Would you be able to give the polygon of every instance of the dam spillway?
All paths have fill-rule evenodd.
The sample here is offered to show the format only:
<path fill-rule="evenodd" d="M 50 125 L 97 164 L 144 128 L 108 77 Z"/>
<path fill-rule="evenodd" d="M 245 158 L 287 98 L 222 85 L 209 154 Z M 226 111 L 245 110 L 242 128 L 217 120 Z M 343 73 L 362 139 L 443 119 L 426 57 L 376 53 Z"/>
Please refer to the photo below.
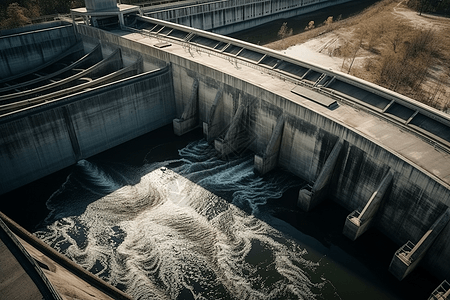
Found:
<path fill-rule="evenodd" d="M 424 235 L 446 211 L 449 201 L 448 180 L 448 140 L 446 128 L 448 119 L 445 115 L 388 91 L 337 72 L 297 61 L 268 50 L 230 39 L 157 20 L 141 17 L 141 28 L 108 32 L 81 25 L 76 26 L 77 35 L 86 49 L 93 49 L 99 42 L 106 53 L 113 53 L 118 47 L 128 63 L 142 56 L 144 73 L 156 65 L 165 66 L 169 61 L 164 82 L 169 83 L 167 98 L 159 102 L 171 112 L 166 115 L 163 108 L 155 114 L 166 117 L 160 123 L 156 122 L 153 129 L 172 122 L 181 133 L 202 126 L 207 139 L 213 142 L 223 157 L 249 150 L 256 152 L 255 162 L 261 162 L 268 171 L 275 166 L 286 169 L 309 183 L 304 193 L 312 196 L 326 193 L 348 210 L 363 212 L 363 208 L 389 172 L 394 173 L 372 224 L 400 245 L 419 242 Z M 2 132 L 18 132 L 8 137 L 18 145 L 42 128 L 41 136 L 50 135 L 49 123 L 41 122 L 30 123 L 30 131 L 10 130 L 49 112 L 53 114 L 64 106 L 59 123 L 65 131 L 52 142 L 40 143 L 41 139 L 21 149 L 31 149 L 37 156 L 21 155 L 10 167 L 3 168 L 2 181 L 11 178 L 21 164 L 30 166 L 32 162 L 42 164 L 30 169 L 49 172 L 88 157 L 133 136 L 127 132 L 119 133 L 93 121 L 106 118 L 112 124 L 125 124 L 134 118 L 119 118 L 124 109 L 111 110 L 110 101 L 98 106 L 86 115 L 76 118 L 80 113 L 73 109 L 82 97 L 77 94 L 49 103 L 37 103 L 18 112 L 8 112 L 1 120 Z M 440 278 L 449 278 L 445 263 L 449 258 L 448 226 L 444 226 L 423 258 L 422 263 Z M 46 164 L 45 151 L 38 152 L 52 144 L 65 143 L 60 153 L 65 153 L 60 164 Z M 96 136 L 83 145 L 84 140 L 99 128 L 105 128 L 108 143 Z M 89 107 L 102 88 L 82 90 L 83 96 L 93 95 L 84 105 Z M 143 120 L 142 126 L 155 119 L 155 115 L 148 115 L 133 120 Z M 2 163 L 9 162 L 14 151 L 2 155 Z M 320 98 L 325 96 L 337 105 L 324 105 Z M 318 178 L 328 178 L 324 185 L 325 189 L 319 189 Z M 331 165 L 331 171 L 321 177 L 324 165 Z M 327 162 L 333 151 L 337 152 L 335 162 Z M 146 100 L 144 91 L 139 99 L 141 106 Z M 127 93 L 123 91 L 106 94 L 119 96 Z M 128 89 L 126 81 L 119 81 L 123 88 Z M 153 130 L 148 126 L 141 132 Z M 20 176 L 28 173 L 24 168 Z M 30 162 L 23 160 L 29 156 Z M 54 121 L 48 117 L 43 120 Z"/>

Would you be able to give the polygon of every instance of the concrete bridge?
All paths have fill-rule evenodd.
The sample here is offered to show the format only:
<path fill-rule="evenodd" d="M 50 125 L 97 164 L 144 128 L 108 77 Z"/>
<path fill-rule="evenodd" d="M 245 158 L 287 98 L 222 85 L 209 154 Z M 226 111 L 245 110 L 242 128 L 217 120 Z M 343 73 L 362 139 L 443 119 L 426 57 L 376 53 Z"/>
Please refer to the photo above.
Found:
<path fill-rule="evenodd" d="M 303 14 L 334 5 L 351 1 L 352 0 L 255 0 L 233 0 L 229 1 L 184 1 L 181 3 L 174 3 L 148 7 L 143 8 L 144 15 L 150 17 L 216 33 L 223 34 L 227 34 L 243 30 L 275 20 L 282 18 L 288 18 Z"/>
<path fill-rule="evenodd" d="M 202 30 L 144 16 L 135 16 L 133 26 L 107 31 L 81 24 L 73 25 L 61 23 L 32 32 L 15 32 L 3 35 L 1 45 L 13 45 L 0 50 L 2 56 L 0 110 L 0 193 L 6 192 L 159 127 L 172 123 L 176 133 L 180 135 L 200 126 L 206 138 L 224 158 L 248 149 L 255 153 L 255 172 L 265 173 L 277 167 L 286 169 L 309 183 L 299 191 L 298 205 L 307 212 L 327 198 L 331 198 L 351 212 L 344 222 L 343 233 L 353 241 L 373 225 L 399 245 L 399 251 L 393 254 L 390 270 L 399 279 L 404 278 L 419 262 L 440 279 L 450 279 L 450 228 L 448 224 L 450 200 L 450 118 L 445 114 L 401 95 L 339 72 L 287 57 L 278 52 Z M 10 59 L 16 53 L 33 53 L 35 64 L 20 72 L 11 73 L 21 63 Z M 64 46 L 47 44 L 45 36 L 63 36 Z M 65 64 L 64 71 L 48 69 L 55 63 Z"/>

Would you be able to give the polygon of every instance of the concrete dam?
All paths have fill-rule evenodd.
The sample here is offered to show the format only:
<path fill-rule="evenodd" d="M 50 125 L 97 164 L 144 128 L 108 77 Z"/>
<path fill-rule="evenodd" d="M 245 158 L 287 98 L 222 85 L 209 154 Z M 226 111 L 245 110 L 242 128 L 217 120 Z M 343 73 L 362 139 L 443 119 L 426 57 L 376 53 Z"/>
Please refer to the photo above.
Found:
<path fill-rule="evenodd" d="M 354 241 L 370 227 L 376 227 L 400 247 L 392 256 L 389 269 L 400 281 L 420 264 L 441 280 L 450 279 L 450 226 L 448 222 L 450 218 L 450 118 L 445 114 L 401 95 L 337 71 L 310 64 L 285 56 L 278 52 L 213 33 L 143 15 L 131 15 L 124 18 L 121 26 L 107 31 L 80 22 L 43 24 L 27 29 L 2 32 L 0 47 L 0 195 L 167 124 L 172 124 L 176 134 L 181 135 L 201 126 L 206 139 L 224 160 L 247 149 L 254 153 L 254 171 L 261 175 L 277 168 L 284 169 L 308 182 L 300 191 L 296 201 L 303 210 L 310 211 L 328 196 L 351 213 L 344 222 L 343 234 Z M 75 11 L 77 15 L 87 16 L 89 12 Z"/>
<path fill-rule="evenodd" d="M 292 17 L 314 11 L 334 5 L 351 1 L 352 0 L 304 0 L 300 1 L 296 0 L 266 1 L 246 1 L 238 0 L 236 1 L 188 1 L 181 4 L 177 3 L 147 7 L 143 8 L 144 15 L 150 17 L 175 23 L 220 34 L 227 34 L 243 30 L 278 19 Z"/>

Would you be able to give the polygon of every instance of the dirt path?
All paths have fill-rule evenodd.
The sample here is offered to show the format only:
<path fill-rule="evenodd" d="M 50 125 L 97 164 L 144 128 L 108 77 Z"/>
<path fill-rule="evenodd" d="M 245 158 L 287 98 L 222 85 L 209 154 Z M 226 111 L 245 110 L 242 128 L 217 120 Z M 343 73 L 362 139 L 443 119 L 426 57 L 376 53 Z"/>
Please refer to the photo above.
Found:
<path fill-rule="evenodd" d="M 401 1 L 381 1 L 382 5 L 375 5 L 366 12 L 354 17 L 333 24 L 333 28 L 327 31 L 323 26 L 265 46 L 274 49 L 284 49 L 279 51 L 292 57 L 338 71 L 351 74 L 373 82 L 365 67 L 368 60 L 376 61 L 380 54 L 375 51 L 369 51 L 359 48 L 353 61 L 354 52 L 347 53 L 345 58 L 335 49 L 341 49 L 356 42 L 355 32 L 362 26 L 371 26 L 386 27 L 386 30 L 391 30 L 389 20 L 396 20 L 417 30 L 433 30 L 439 38 L 442 45 L 450 45 L 450 19 L 426 14 L 421 15 L 405 6 L 405 0 Z M 430 94 L 434 101 L 434 106 L 445 111 L 449 109 L 450 83 L 448 63 L 449 58 L 443 57 L 444 61 L 440 60 L 428 71 L 427 78 L 422 84 L 422 89 Z M 449 53 L 447 49 L 443 46 L 442 51 Z M 379 43 L 386 43 L 385 39 L 378 42 Z M 394 18 L 387 16 L 389 12 Z M 375 47 L 384 47 L 381 44 Z M 414 98 L 414 95 L 406 95 Z"/>

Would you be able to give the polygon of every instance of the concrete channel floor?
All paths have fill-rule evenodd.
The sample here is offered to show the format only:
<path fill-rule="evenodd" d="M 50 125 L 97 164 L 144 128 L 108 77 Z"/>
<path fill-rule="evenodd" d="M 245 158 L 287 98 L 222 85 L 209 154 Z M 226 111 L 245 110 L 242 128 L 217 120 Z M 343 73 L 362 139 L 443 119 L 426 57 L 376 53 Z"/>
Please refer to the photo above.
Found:
<path fill-rule="evenodd" d="M 43 299 L 43 296 L 34 282 L 24 269 L 22 267 L 17 257 L 21 257 L 12 252 L 6 245 L 2 238 L 0 240 L 0 298 L 4 300 L 13 299 Z"/>
<path fill-rule="evenodd" d="M 46 254 L 12 232 L 8 226 L 1 219 L 5 216 L 0 213 L 0 300 L 25 300 L 48 299 L 75 299 L 92 300 L 96 299 L 107 300 L 115 299 L 108 295 L 83 278 L 75 274 L 65 267 L 51 259 Z M 125 295 L 119 299 L 131 299 L 129 296 Z"/>
<path fill-rule="evenodd" d="M 260 87 L 325 116 L 329 118 L 374 142 L 405 160 L 448 188 L 450 188 L 450 155 L 433 147 L 420 138 L 383 119 L 362 110 L 338 101 L 338 108 L 331 110 L 323 106 L 291 92 L 297 85 L 252 67 L 246 65 L 250 63 L 231 62 L 221 57 L 192 49 L 188 51 L 176 42 L 170 46 L 163 48 L 163 50 L 201 64 L 214 68 Z M 111 32 L 124 38 L 154 47 L 159 41 L 155 38 L 125 31 L 119 30 Z"/>

